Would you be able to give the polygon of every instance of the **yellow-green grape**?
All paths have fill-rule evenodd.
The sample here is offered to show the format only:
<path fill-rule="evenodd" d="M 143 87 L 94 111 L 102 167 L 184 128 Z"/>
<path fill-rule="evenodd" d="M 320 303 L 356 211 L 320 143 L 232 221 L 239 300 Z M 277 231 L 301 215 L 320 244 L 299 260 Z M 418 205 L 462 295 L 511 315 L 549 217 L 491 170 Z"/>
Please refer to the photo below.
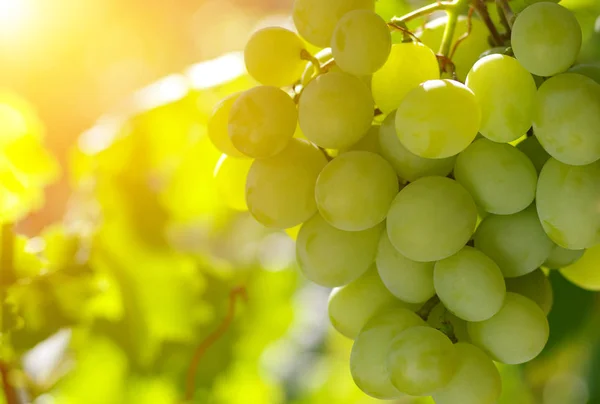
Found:
<path fill-rule="evenodd" d="M 324 148 L 341 149 L 348 147 L 355 143 L 366 134 L 372 123 L 374 111 L 374 105 L 369 89 L 359 78 L 343 72 L 328 72 L 312 80 L 303 91 L 299 103 L 299 122 L 302 130 L 307 139 Z"/>
<path fill-rule="evenodd" d="M 249 159 L 239 159 L 233 158 L 223 155 L 217 164 L 214 175 L 216 180 L 217 188 L 221 197 L 226 205 L 235 210 L 244 211 L 248 210 L 245 197 L 245 189 L 247 176 L 253 161 Z"/>
<path fill-rule="evenodd" d="M 301 54 L 304 48 L 304 44 L 297 34 L 281 27 L 268 27 L 255 32 L 248 41 L 244 50 L 244 58 L 247 71 L 253 78 L 262 84 L 280 87 L 291 85 L 300 79 L 307 62 L 301 58 Z"/>
<path fill-rule="evenodd" d="M 600 125 L 600 84 L 585 76 L 572 73 L 566 73 L 551 78 L 545 81 L 538 91 L 535 104 L 533 119 L 533 125 L 534 133 L 545 150 L 554 158 L 566 164 L 573 165 L 584 165 L 589 164 L 600 159 L 600 137 L 597 132 Z"/>
<path fill-rule="evenodd" d="M 600 217 L 599 213 L 600 189 L 600 161 L 584 166 L 570 166 L 551 158 L 543 168 L 539 178 L 536 197 L 539 216 L 544 229 L 550 238 L 561 247 L 574 250 L 588 248 L 600 243 Z"/>
<path fill-rule="evenodd" d="M 538 174 L 538 176 L 543 167 L 550 157 L 550 156 L 541 145 L 535 136 L 530 136 L 521 142 L 517 144 L 517 148 L 523 152 L 532 162 Z"/>
<path fill-rule="evenodd" d="M 379 154 L 382 152 L 379 140 L 380 125 L 372 125 L 368 132 L 362 138 L 352 145 L 345 149 L 340 150 L 339 154 L 351 151 L 365 151 L 374 153 Z"/>
<path fill-rule="evenodd" d="M 371 88 L 375 104 L 386 114 L 398 108 L 400 104 L 406 95 L 424 81 L 438 79 L 440 75 L 439 66 L 436 56 L 432 50 L 423 44 L 410 42 L 393 45 L 389 56 L 383 67 L 373 74 Z"/>
<path fill-rule="evenodd" d="M 241 152 L 235 148 L 231 141 L 228 130 L 229 116 L 232 106 L 241 93 L 236 93 L 222 100 L 214 109 L 211 116 L 208 121 L 207 126 L 207 132 L 212 144 L 221 152 L 233 157 L 247 157 Z"/>
<path fill-rule="evenodd" d="M 354 381 L 359 388 L 368 395 L 380 399 L 393 399 L 401 397 L 402 393 L 398 391 L 390 381 L 386 365 L 390 345 L 396 336 L 405 330 L 413 327 L 426 325 L 424 321 L 413 312 L 401 307 L 392 306 L 382 310 L 370 319 L 355 339 L 350 356 L 350 370 Z"/>
<path fill-rule="evenodd" d="M 590 78 L 594 80 L 595 82 L 600 84 L 600 62 L 595 64 L 579 64 L 572 67 L 568 72 L 573 73 L 580 74 Z"/>
<path fill-rule="evenodd" d="M 345 14 L 353 10 L 363 9 L 373 11 L 375 6 L 375 0 L 294 0 L 292 15 L 294 23 L 300 35 L 309 42 L 317 46 L 324 48 L 330 46 L 331 37 L 338 22 Z"/>
<path fill-rule="evenodd" d="M 535 204 L 523 211 L 512 215 L 490 215 L 481 222 L 474 236 L 475 247 L 483 252 L 497 263 L 506 278 L 523 276 L 539 268 L 549 256 L 552 249 L 553 244 L 544 231 L 537 214 Z"/>
<path fill-rule="evenodd" d="M 296 244 L 296 250 L 297 260 L 301 270 L 308 279 L 320 285 L 328 287 L 343 286 L 355 280 L 365 273 L 373 263 L 375 259 L 379 239 L 383 230 L 383 224 L 366 230 L 349 232 L 337 229 L 326 222 L 320 215 L 316 214 L 301 227 Z"/>
<path fill-rule="evenodd" d="M 408 93 L 399 106 L 396 113 L 396 130 L 401 143 L 412 153 L 425 158 L 445 158 L 453 156 L 464 150 L 475 138 L 480 127 L 481 119 L 481 111 L 474 94 L 469 88 L 458 82 L 451 80 L 431 80 L 422 84 Z"/>
<path fill-rule="evenodd" d="M 381 155 L 392 165 L 399 177 L 409 182 L 413 182 L 420 178 L 430 176 L 446 176 L 453 170 L 456 159 L 456 156 L 442 159 L 432 159 L 420 157 L 407 150 L 402 144 L 398 138 L 396 131 L 395 116 L 395 112 L 391 112 L 385 119 L 379 131 L 379 142 L 381 149 Z"/>
<path fill-rule="evenodd" d="M 496 404 L 502 392 L 502 382 L 500 374 L 493 361 L 489 358 L 485 352 L 473 345 L 466 343 L 458 343 L 455 346 L 459 362 L 457 371 L 451 381 L 442 389 L 434 393 L 432 396 L 436 404 Z"/>
<path fill-rule="evenodd" d="M 458 46 L 452 60 L 455 66 L 457 76 L 459 80 L 464 81 L 469 71 L 483 53 L 490 48 L 488 41 L 489 32 L 485 24 L 479 19 L 473 18 L 471 21 L 471 32 L 468 37 L 461 42 Z M 439 50 L 442 42 L 444 31 L 448 21 L 448 17 L 444 16 L 435 19 L 425 25 L 425 29 L 417 34 L 423 43 L 436 52 Z M 468 18 L 460 16 L 458 20 L 455 31 L 452 43 L 452 49 L 457 41 L 468 32 Z"/>
<path fill-rule="evenodd" d="M 391 242 L 401 254 L 414 261 L 423 262 L 437 261 L 448 257 L 456 253 L 464 247 L 473 234 L 477 219 L 477 207 L 469 193 L 457 182 L 451 179 L 443 177 L 424 177 L 410 184 L 401 190 L 393 202 L 387 217 L 387 231 Z"/>
<path fill-rule="evenodd" d="M 332 53 L 337 65 L 343 70 L 357 76 L 372 74 L 383 66 L 389 56 L 391 48 L 391 34 L 385 21 L 373 11 L 360 9 L 348 12 L 338 22 L 333 34 L 331 44 Z"/>
<path fill-rule="evenodd" d="M 503 55 L 495 54 L 480 59 L 473 67 L 466 78 L 466 85 L 473 91 L 482 111 L 482 117 L 480 133 L 492 141 L 505 143 L 513 141 L 524 135 L 531 126 L 535 98 L 537 90 L 533 77 L 526 69 L 522 67 L 516 59 Z"/>
<path fill-rule="evenodd" d="M 431 311 L 426 322 L 432 327 L 440 330 L 446 328 L 450 325 L 454 334 L 458 341 L 463 342 L 469 342 L 470 339 L 467 330 L 467 323 L 465 320 L 461 319 L 450 312 L 446 308 L 442 303 L 438 303 Z"/>
<path fill-rule="evenodd" d="M 386 233 L 381 236 L 377 252 L 376 261 L 377 270 L 386 288 L 395 296 L 401 300 L 410 303 L 423 303 L 434 296 L 433 272 L 434 262 L 415 262 L 405 257 L 393 247 Z"/>
<path fill-rule="evenodd" d="M 392 384 L 401 392 L 415 396 L 429 395 L 446 386 L 452 379 L 458 367 L 459 360 L 458 353 L 449 338 L 438 330 L 424 326 L 416 326 L 401 332 L 392 342 L 387 359 L 387 367 Z"/>
<path fill-rule="evenodd" d="M 552 269 L 559 269 L 571 265 L 579 260 L 585 253 L 585 249 L 578 250 L 574 250 L 566 249 L 555 244 L 548 259 L 544 262 L 543 266 Z"/>
<path fill-rule="evenodd" d="M 234 147 L 246 155 L 255 158 L 264 158 L 274 156 L 285 148 L 295 133 L 298 120 L 298 116 L 295 103 L 289 95 L 277 87 L 267 86 L 259 86 L 242 93 L 234 102 L 230 111 L 228 123 L 229 136 Z"/>
<path fill-rule="evenodd" d="M 328 312 L 331 323 L 336 330 L 343 335 L 351 339 L 355 339 L 361 330 L 372 316 L 386 306 L 393 304 L 399 305 L 401 304 L 386 288 L 379 277 L 375 268 L 371 268 L 359 278 L 345 286 L 333 289 L 328 302 Z"/>
<path fill-rule="evenodd" d="M 573 264 L 560 270 L 561 274 L 571 282 L 584 289 L 594 291 L 600 291 L 600 271 L 597 269 L 600 262 L 600 244 L 585 251 L 585 252 L 581 258 Z"/>
<path fill-rule="evenodd" d="M 307 220 L 317 212 L 316 202 L 314 198 L 314 189 L 318 175 L 327 163 L 326 158 L 320 150 L 303 140 L 292 139 L 287 147 L 280 153 L 273 157 L 254 161 L 249 171 L 246 186 L 246 200 L 250 213 L 261 223 L 266 226 L 283 229 L 293 227 Z"/>
<path fill-rule="evenodd" d="M 553 290 L 550 281 L 546 275 L 542 270 L 538 269 L 528 274 L 520 277 L 506 279 L 506 285 L 507 291 L 519 294 L 528 298 L 534 302 L 548 315 L 552 309 L 554 296 L 553 295 Z"/>
<path fill-rule="evenodd" d="M 525 209 L 532 203 L 535 197 L 537 181 L 537 175 L 534 165 L 524 153 L 509 144 L 497 143 L 487 139 L 478 139 L 459 155 L 456 161 L 454 173 L 455 179 L 468 190 L 478 205 L 489 213 L 506 215 L 516 213 Z"/>
<path fill-rule="evenodd" d="M 359 151 L 352 151 L 340 155 L 327 164 L 317 179 L 315 194 L 318 208 L 321 215 L 325 220 L 338 229 L 349 231 L 358 231 L 368 229 L 382 222 L 386 216 L 392 201 L 398 193 L 399 187 L 397 177 L 392 167 L 380 156 L 371 152 Z"/>
<path fill-rule="evenodd" d="M 502 309 L 492 318 L 481 322 L 468 323 L 468 331 L 473 343 L 482 348 L 495 360 L 507 364 L 520 364 L 532 360 L 540 354 L 548 340 L 549 334 L 549 325 L 545 314 L 539 306 L 531 300 L 518 294 L 508 292 Z"/>
<path fill-rule="evenodd" d="M 552 76 L 565 71 L 574 63 L 580 51 L 582 40 L 582 31 L 577 20 L 572 12 L 560 5 L 549 2 L 540 2 L 530 6 L 518 14 L 513 26 L 511 37 L 511 43 L 514 54 L 521 64 L 532 73 L 544 77 Z"/>
<path fill-rule="evenodd" d="M 490 318 L 501 309 L 505 297 L 506 287 L 501 270 L 493 260 L 477 249 L 467 246 L 453 256 L 437 262 L 434 271 L 434 280 L 435 290 L 441 301 L 447 309 L 461 319 L 468 321 L 482 321 Z"/>

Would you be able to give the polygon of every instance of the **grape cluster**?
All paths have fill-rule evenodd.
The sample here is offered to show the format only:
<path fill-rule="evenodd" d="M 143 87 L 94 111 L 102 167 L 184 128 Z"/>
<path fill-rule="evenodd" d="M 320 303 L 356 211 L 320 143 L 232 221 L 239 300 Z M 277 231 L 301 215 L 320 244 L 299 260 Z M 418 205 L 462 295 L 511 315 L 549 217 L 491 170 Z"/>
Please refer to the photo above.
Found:
<path fill-rule="evenodd" d="M 362 390 L 375 398 L 392 399 L 404 395 L 433 397 L 437 404 L 494 404 L 501 393 L 501 379 L 494 362 L 522 364 L 540 355 L 549 337 L 548 313 L 552 304 L 552 290 L 543 268 L 563 268 L 580 259 L 585 249 L 600 245 L 600 84 L 589 77 L 599 72 L 584 66 L 572 68 L 581 45 L 582 31 L 572 13 L 558 4 L 539 1 L 515 17 L 509 39 L 513 47 L 490 52 L 485 23 L 472 17 L 456 19 L 456 9 L 415 35 L 397 22 L 387 23 L 374 12 L 374 0 L 296 0 L 292 11 L 297 33 L 278 27 L 262 29 L 251 36 L 244 53 L 248 73 L 262 85 L 229 97 L 216 107 L 208 128 L 213 144 L 225 154 L 216 171 L 226 198 L 237 209 L 246 209 L 266 227 L 289 229 L 301 225 L 297 237 L 297 259 L 303 275 L 317 284 L 334 288 L 329 301 L 329 316 L 336 330 L 354 340 L 350 361 L 352 377 Z M 453 31 L 464 34 L 451 55 L 436 55 L 431 46 L 448 50 Z M 324 50 L 312 56 L 304 41 Z M 390 33 L 396 28 L 404 34 L 399 40 Z"/>

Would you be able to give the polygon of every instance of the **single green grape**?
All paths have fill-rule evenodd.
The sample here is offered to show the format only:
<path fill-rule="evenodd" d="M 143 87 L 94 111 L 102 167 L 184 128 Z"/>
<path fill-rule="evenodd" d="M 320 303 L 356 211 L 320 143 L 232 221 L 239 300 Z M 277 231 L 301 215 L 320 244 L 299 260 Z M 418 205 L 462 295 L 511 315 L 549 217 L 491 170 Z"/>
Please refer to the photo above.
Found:
<path fill-rule="evenodd" d="M 464 247 L 473 234 L 477 219 L 477 208 L 470 194 L 457 182 L 451 179 L 443 177 L 424 177 L 403 188 L 393 202 L 387 217 L 387 231 L 390 241 L 401 254 L 414 261 L 425 262 L 441 260 L 454 254 Z"/>
<path fill-rule="evenodd" d="M 217 164 L 214 174 L 219 193 L 226 205 L 235 210 L 244 211 L 248 210 L 245 197 L 245 189 L 248 173 L 252 164 L 252 160 L 248 159 L 238 159 L 223 155 Z"/>
<path fill-rule="evenodd" d="M 539 76 L 548 77 L 566 71 L 575 61 L 580 51 L 582 40 L 582 31 L 577 20 L 572 12 L 560 5 L 549 2 L 540 2 L 530 6 L 518 14 L 514 22 L 511 37 L 511 43 L 513 51 L 517 59 L 528 71 Z"/>
<path fill-rule="evenodd" d="M 241 152 L 235 148 L 230 139 L 228 128 L 229 114 L 232 106 L 241 93 L 236 93 L 222 100 L 214 109 L 207 123 L 207 132 L 212 144 L 221 152 L 233 157 L 247 157 Z"/>
<path fill-rule="evenodd" d="M 600 271 L 598 271 L 598 262 L 600 262 L 600 244 L 587 250 L 579 260 L 565 268 L 560 269 L 561 274 L 571 282 L 584 289 L 594 291 L 600 291 Z"/>
<path fill-rule="evenodd" d="M 489 213 L 506 215 L 516 213 L 525 209 L 534 201 L 537 182 L 537 175 L 534 165 L 526 155 L 518 149 L 508 144 L 496 143 L 487 139 L 478 139 L 457 157 L 454 173 L 455 179 L 469 191 L 478 205 Z"/>
<path fill-rule="evenodd" d="M 399 191 L 398 179 L 392 167 L 379 155 L 364 151 L 353 151 L 342 154 L 329 162 L 320 174 L 317 180 L 315 192 L 318 209 L 322 217 L 333 226 L 341 230 L 354 231 L 366 230 L 382 222 L 386 216 L 392 201 Z"/>
<path fill-rule="evenodd" d="M 368 131 L 372 123 L 374 111 L 373 101 L 368 87 L 358 78 L 349 74 L 340 72 L 328 72 L 312 80 L 303 91 L 299 103 L 299 122 L 302 130 L 307 139 L 324 148 L 341 149 L 348 147 L 360 140 Z"/>
<path fill-rule="evenodd" d="M 592 79 L 597 83 L 600 84 L 600 62 L 595 64 L 579 64 L 574 66 L 567 71 L 570 73 L 574 73 L 578 74 L 583 75 Z"/>
<path fill-rule="evenodd" d="M 495 360 L 507 364 L 520 364 L 532 360 L 540 354 L 548 340 L 549 334 L 549 325 L 545 314 L 539 306 L 531 300 L 516 293 L 508 292 L 502 309 L 492 318 L 481 322 L 468 323 L 469 334 L 474 344 L 484 349 Z"/>
<path fill-rule="evenodd" d="M 423 81 L 439 79 L 440 75 L 438 62 L 435 53 L 428 47 L 419 43 L 411 42 L 393 45 L 389 56 L 383 67 L 373 74 L 371 87 L 375 104 L 386 114 L 398 108 L 405 96 L 412 90 L 418 87 Z"/>
<path fill-rule="evenodd" d="M 552 269 L 559 269 L 571 265 L 579 260 L 585 253 L 585 249 L 575 250 L 566 249 L 560 246 L 555 244 L 548 258 L 544 263 L 543 266 Z"/>
<path fill-rule="evenodd" d="M 526 275 L 514 278 L 506 278 L 506 285 L 507 291 L 519 294 L 528 298 L 537 304 L 544 312 L 547 316 L 549 314 L 552 308 L 554 299 L 552 287 L 550 281 L 546 275 L 541 269 L 538 269 Z"/>
<path fill-rule="evenodd" d="M 524 140 L 516 145 L 519 150 L 520 150 L 530 159 L 534 166 L 538 175 L 541 171 L 543 167 L 550 157 L 550 156 L 541 145 L 535 136 L 529 136 Z"/>
<path fill-rule="evenodd" d="M 301 270 L 308 279 L 320 285 L 329 287 L 342 286 L 354 281 L 367 271 L 374 262 L 378 244 L 383 228 L 383 224 L 366 230 L 349 232 L 337 229 L 326 222 L 318 213 L 305 223 L 300 230 L 296 244 L 297 259 Z"/>
<path fill-rule="evenodd" d="M 254 161 L 248 173 L 246 185 L 246 202 L 250 212 L 257 220 L 265 226 L 284 229 L 293 227 L 307 220 L 317 212 L 316 202 L 314 196 L 314 189 L 318 175 L 328 162 L 320 150 L 305 141 L 297 139 L 292 139 L 286 148 L 281 153 L 269 158 Z"/>
<path fill-rule="evenodd" d="M 423 83 L 418 87 L 409 92 L 402 101 L 396 112 L 396 130 L 401 143 L 412 153 L 425 158 L 445 158 L 453 156 L 464 150 L 475 138 L 480 127 L 481 119 L 481 111 L 474 94 L 469 88 L 458 82 L 451 80 L 431 80 Z"/>

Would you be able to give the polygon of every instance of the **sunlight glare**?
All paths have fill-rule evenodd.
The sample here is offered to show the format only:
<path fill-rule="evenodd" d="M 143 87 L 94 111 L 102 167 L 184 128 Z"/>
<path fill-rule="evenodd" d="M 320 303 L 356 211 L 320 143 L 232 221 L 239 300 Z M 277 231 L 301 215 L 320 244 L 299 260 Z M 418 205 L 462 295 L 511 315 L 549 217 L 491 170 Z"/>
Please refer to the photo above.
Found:
<path fill-rule="evenodd" d="M 27 0 L 0 0 L 0 35 L 4 35 L 13 34 L 24 27 L 30 14 L 30 9 L 31 3 Z"/>

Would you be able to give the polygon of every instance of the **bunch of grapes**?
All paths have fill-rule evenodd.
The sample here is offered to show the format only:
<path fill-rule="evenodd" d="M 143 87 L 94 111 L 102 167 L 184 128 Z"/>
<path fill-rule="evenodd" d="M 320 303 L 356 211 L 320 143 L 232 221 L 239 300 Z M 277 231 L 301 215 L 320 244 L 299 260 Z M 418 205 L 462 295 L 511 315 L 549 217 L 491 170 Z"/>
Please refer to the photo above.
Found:
<path fill-rule="evenodd" d="M 221 101 L 210 120 L 209 137 L 225 155 L 216 170 L 224 195 L 233 207 L 247 210 L 266 227 L 289 229 L 301 225 L 296 240 L 298 265 L 305 276 L 317 284 L 334 288 L 329 301 L 329 316 L 336 330 L 354 340 L 349 366 L 355 382 L 366 393 L 379 399 L 393 399 L 404 395 L 433 397 L 437 404 L 494 404 L 501 393 L 501 379 L 494 362 L 522 364 L 541 354 L 549 335 L 547 316 L 552 304 L 552 290 L 543 268 L 561 268 L 576 262 L 588 248 L 600 245 L 600 85 L 591 78 L 598 70 L 577 67 L 570 71 L 581 47 L 582 31 L 572 13 L 556 3 L 538 2 L 513 16 L 505 1 L 504 34 L 489 28 L 504 43 L 489 41 L 485 23 L 472 16 L 458 18 L 469 4 L 464 1 L 439 2 L 387 23 L 374 10 L 375 0 L 296 0 L 292 12 L 298 34 L 280 27 L 261 29 L 251 37 L 244 52 L 247 71 L 261 85 Z M 443 8 L 449 13 L 416 35 L 407 28 L 407 20 Z M 312 56 L 306 42 L 323 50 Z M 438 54 L 428 45 L 441 47 Z"/>

